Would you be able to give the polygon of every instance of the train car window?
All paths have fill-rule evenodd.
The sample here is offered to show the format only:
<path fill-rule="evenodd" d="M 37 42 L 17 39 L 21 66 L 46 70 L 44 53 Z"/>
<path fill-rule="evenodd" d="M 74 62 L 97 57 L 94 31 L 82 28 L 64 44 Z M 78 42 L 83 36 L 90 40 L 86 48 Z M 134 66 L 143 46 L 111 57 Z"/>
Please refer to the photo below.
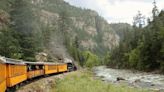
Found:
<path fill-rule="evenodd" d="M 36 70 L 36 69 L 35 65 L 31 65 L 32 70 Z"/>
<path fill-rule="evenodd" d="M 43 65 L 41 65 L 40 64 L 39 69 L 43 69 Z"/>
<path fill-rule="evenodd" d="M 39 70 L 43 69 L 43 65 L 35 65 L 35 69 L 38 70 Z"/>
<path fill-rule="evenodd" d="M 27 71 L 31 71 L 31 69 L 32 71 L 31 66 L 28 65 L 27 68 L 28 66 Z"/>
<path fill-rule="evenodd" d="M 36 70 L 35 66 L 33 65 L 28 65 L 28 71 Z"/>
<path fill-rule="evenodd" d="M 39 65 L 36 65 L 36 70 L 39 70 Z"/>
<path fill-rule="evenodd" d="M 28 65 L 27 71 L 40 70 L 44 68 L 44 66 L 42 65 Z"/>

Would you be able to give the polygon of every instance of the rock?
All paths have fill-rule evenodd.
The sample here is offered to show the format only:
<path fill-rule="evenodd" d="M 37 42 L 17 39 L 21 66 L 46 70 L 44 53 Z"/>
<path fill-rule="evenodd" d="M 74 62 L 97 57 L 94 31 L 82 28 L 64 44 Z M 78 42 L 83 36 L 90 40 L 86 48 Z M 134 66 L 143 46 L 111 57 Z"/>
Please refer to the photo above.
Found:
<path fill-rule="evenodd" d="M 144 79 L 146 77 L 143 76 L 140 78 Z"/>
<path fill-rule="evenodd" d="M 117 81 L 124 80 L 125 80 L 125 79 L 121 77 L 117 77 Z"/>
<path fill-rule="evenodd" d="M 104 79 L 102 79 L 102 81 L 107 81 Z"/>
<path fill-rule="evenodd" d="M 47 53 L 41 52 L 39 53 L 35 56 L 35 58 L 37 62 L 46 62 L 47 60 L 47 55 L 48 57 Z"/>
<path fill-rule="evenodd" d="M 136 79 L 134 82 L 134 83 L 141 82 L 141 80 L 140 79 Z"/>
<path fill-rule="evenodd" d="M 106 78 L 104 76 L 100 76 L 100 78 Z"/>
<path fill-rule="evenodd" d="M 153 89 L 154 92 L 161 92 L 160 89 Z"/>
<path fill-rule="evenodd" d="M 53 83 L 53 80 L 52 79 L 48 79 L 47 81 L 49 84 Z"/>

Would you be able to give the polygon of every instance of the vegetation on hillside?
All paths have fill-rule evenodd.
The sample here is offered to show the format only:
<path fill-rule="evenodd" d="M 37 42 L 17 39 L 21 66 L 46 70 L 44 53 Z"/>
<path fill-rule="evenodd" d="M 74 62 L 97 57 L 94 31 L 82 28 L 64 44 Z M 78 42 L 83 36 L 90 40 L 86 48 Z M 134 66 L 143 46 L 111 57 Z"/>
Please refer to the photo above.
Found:
<path fill-rule="evenodd" d="M 1 34 L 0 45 L 0 55 L 12 58 L 27 60 L 31 61 L 35 61 L 35 55 L 40 52 L 48 53 L 50 61 L 54 61 L 54 58 L 58 58 L 61 59 L 66 57 L 69 58 L 70 54 L 75 60 L 80 62 L 80 64 L 85 64 L 85 54 L 83 57 L 83 53 L 88 52 L 92 55 L 95 54 L 94 57 L 97 58 L 102 58 L 106 51 L 117 45 L 118 41 L 118 38 L 115 32 L 106 21 L 95 12 L 91 10 L 87 9 L 83 9 L 72 6 L 62 0 L 5 0 L 0 0 L 0 30 Z M 91 62 L 90 58 L 88 62 Z"/>
<path fill-rule="evenodd" d="M 57 60 L 53 58 L 62 59 L 66 57 L 71 58 L 72 56 L 75 61 L 79 61 L 79 64 L 83 66 L 91 67 L 102 64 L 106 64 L 112 67 L 121 68 L 126 68 L 142 70 L 150 71 L 155 70 L 159 70 L 164 71 L 164 31 L 164 11 L 161 11 L 158 15 L 155 13 L 157 9 L 153 9 L 153 20 L 148 22 L 149 24 L 144 28 L 136 26 L 132 27 L 128 24 L 121 23 L 117 24 L 109 24 L 101 17 L 95 12 L 87 9 L 78 8 L 71 6 L 67 3 L 62 0 L 17 0 L 1 0 L 0 3 L 0 55 L 13 58 L 27 60 L 31 61 L 35 61 L 35 55 L 40 52 L 48 53 L 49 62 Z"/>
<path fill-rule="evenodd" d="M 133 29 L 124 31 L 122 32 L 124 36 L 123 39 L 121 39 L 118 47 L 114 48 L 111 52 L 107 54 L 105 58 L 107 65 L 112 67 L 119 68 L 125 68 L 141 70 L 146 71 L 161 70 L 159 71 L 164 72 L 164 11 L 162 11 L 158 14 L 154 13 L 155 12 L 157 11 L 151 11 L 153 12 L 153 19 L 151 22 L 149 19 L 148 23 L 150 23 L 145 27 L 140 27 L 134 26 Z"/>
<path fill-rule="evenodd" d="M 5 11 L 4 12 L 0 12 L 0 15 L 4 15 L 5 16 L 9 15 L 9 17 L 5 18 L 2 17 L 4 16 L 0 16 L 0 18 L 3 18 L 4 20 L 4 21 L 9 20 L 9 22 L 8 23 L 4 23 L 1 20 L 1 24 L 5 24 L 2 27 L 0 31 L 1 32 L 0 47 L 0 55 L 7 57 L 8 57 L 27 60 L 34 61 L 34 57 L 37 52 L 41 51 L 41 47 L 42 47 L 40 38 L 37 32 L 38 31 L 35 26 L 36 22 L 36 17 L 35 17 L 30 4 L 28 1 L 22 0 L 23 1 L 17 0 L 12 0 L 14 1 L 6 0 L 2 0 L 1 3 L 1 4 L 6 3 L 6 6 L 1 5 L 3 6 L 0 9 L 1 11 Z"/>

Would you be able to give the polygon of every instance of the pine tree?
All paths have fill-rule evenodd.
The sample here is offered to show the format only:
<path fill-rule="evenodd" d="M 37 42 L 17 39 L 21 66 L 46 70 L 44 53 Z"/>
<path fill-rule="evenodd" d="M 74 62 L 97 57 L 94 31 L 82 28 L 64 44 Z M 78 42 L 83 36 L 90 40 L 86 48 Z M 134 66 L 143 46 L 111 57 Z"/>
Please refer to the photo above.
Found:
<path fill-rule="evenodd" d="M 158 7 L 157 9 L 156 1 L 154 0 L 153 4 L 154 6 L 152 10 L 153 18 L 154 19 L 158 16 L 159 12 Z"/>
<path fill-rule="evenodd" d="M 10 12 L 12 16 L 11 18 L 12 23 L 11 27 L 17 32 L 17 38 L 19 42 L 21 49 L 21 53 L 23 54 L 22 59 L 33 61 L 34 61 L 35 53 L 37 53 L 40 49 L 39 38 L 37 37 L 38 35 L 36 31 L 38 29 L 35 29 L 35 20 L 36 18 L 34 14 L 33 13 L 34 11 L 32 10 L 32 6 L 30 2 L 31 1 L 25 0 L 15 0 L 15 3 L 14 1 L 11 7 L 14 9 Z"/>
<path fill-rule="evenodd" d="M 140 11 L 138 11 L 138 13 L 133 19 L 133 26 L 135 27 L 139 26 L 137 27 L 142 28 L 145 24 L 145 16 L 142 15 Z"/>

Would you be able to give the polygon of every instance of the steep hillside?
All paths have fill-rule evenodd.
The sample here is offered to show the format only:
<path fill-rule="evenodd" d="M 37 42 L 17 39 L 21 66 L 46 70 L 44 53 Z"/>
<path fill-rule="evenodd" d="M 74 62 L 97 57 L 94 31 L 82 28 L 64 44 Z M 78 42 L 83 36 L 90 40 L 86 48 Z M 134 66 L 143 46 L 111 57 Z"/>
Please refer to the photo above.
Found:
<path fill-rule="evenodd" d="M 41 0 L 38 2 L 32 2 L 36 4 L 34 5 L 40 6 L 41 10 L 41 15 L 43 15 L 41 19 L 44 20 L 41 22 L 45 21 L 49 22 L 51 24 L 55 22 L 56 24 L 58 23 L 60 24 L 59 29 L 60 30 L 66 31 L 66 33 L 68 33 L 71 38 L 71 39 L 75 39 L 77 36 L 79 41 L 79 45 L 82 49 L 86 49 L 94 51 L 98 53 L 102 53 L 106 50 L 104 49 L 109 49 L 118 44 L 118 37 L 108 23 L 101 17 L 95 12 L 90 10 L 85 10 L 71 6 L 67 3 L 61 0 Z M 64 22 L 64 25 L 63 25 L 59 23 Z M 45 17 L 46 15 L 46 19 Z"/>
<path fill-rule="evenodd" d="M 117 68 L 127 68 L 140 70 L 145 71 L 155 71 L 159 73 L 164 73 L 164 32 L 164 13 L 163 9 L 160 13 L 155 15 L 155 13 L 153 13 L 154 16 L 152 21 L 149 21 L 148 25 L 147 26 L 143 28 L 137 27 L 134 26 L 133 30 L 126 31 L 126 32 L 123 39 L 122 40 L 121 39 L 118 47 L 112 50 L 112 52 L 107 55 L 106 60 L 107 61 L 109 66 Z"/>
<path fill-rule="evenodd" d="M 12 36 L 16 34 L 20 36 L 14 36 L 15 39 L 19 39 L 15 42 L 10 43 L 15 45 L 13 46 L 20 47 L 14 50 L 11 55 L 7 53 L 0 53 L 2 55 L 9 57 L 26 59 L 27 60 L 33 60 L 32 58 L 39 52 L 46 52 L 51 57 L 48 57 L 54 60 L 56 58 L 61 59 L 65 57 L 71 58 L 70 54 L 72 49 L 71 47 L 79 48 L 79 50 L 83 51 L 88 50 L 99 55 L 105 55 L 106 51 L 118 45 L 119 40 L 118 36 L 109 24 L 101 17 L 95 12 L 91 10 L 78 8 L 70 5 L 62 0 L 7 0 L 0 0 L 0 10 L 4 12 L 0 13 L 0 19 L 4 17 L 1 15 L 5 15 L 6 17 L 5 21 L 11 21 L 4 25 L 8 28 L 7 30 L 11 29 L 10 31 Z M 5 27 L 1 25 L 1 31 Z M 0 21 L 0 24 L 3 24 L 3 21 Z"/>
<path fill-rule="evenodd" d="M 129 32 L 133 30 L 133 28 L 130 24 L 124 23 L 114 23 L 110 24 L 110 25 L 119 36 L 120 38 L 120 40 L 126 38 L 126 35 L 129 33 L 131 33 Z"/>

